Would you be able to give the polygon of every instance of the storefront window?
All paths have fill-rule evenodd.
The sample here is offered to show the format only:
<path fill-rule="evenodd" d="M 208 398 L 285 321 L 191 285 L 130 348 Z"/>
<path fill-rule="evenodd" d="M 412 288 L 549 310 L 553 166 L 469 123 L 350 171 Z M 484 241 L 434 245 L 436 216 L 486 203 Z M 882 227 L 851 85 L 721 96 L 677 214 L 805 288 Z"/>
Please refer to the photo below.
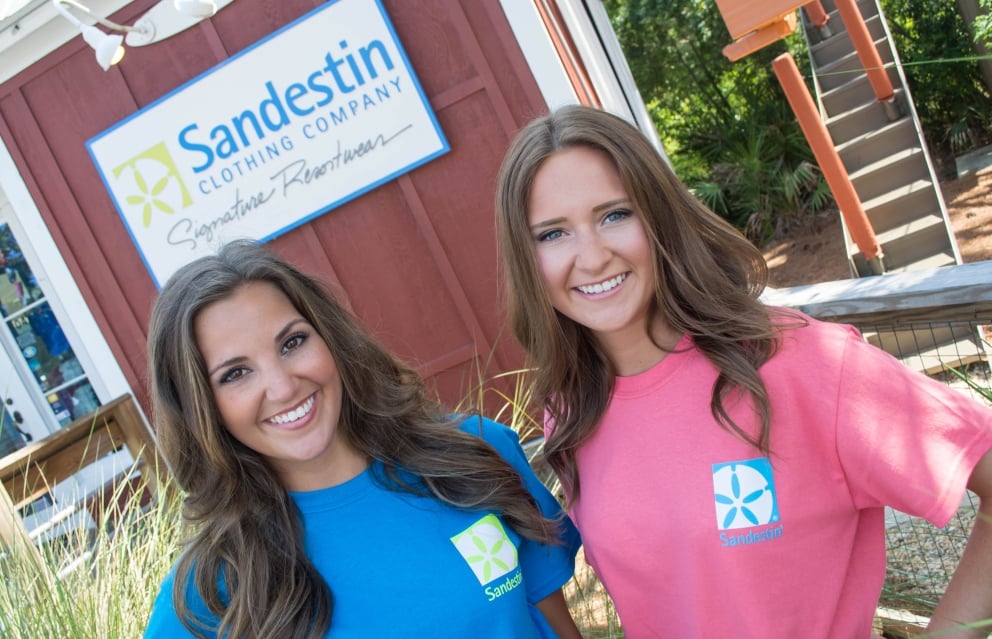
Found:
<path fill-rule="evenodd" d="M 31 372 L 34 384 L 47 401 L 49 407 L 60 425 L 64 425 L 95 410 L 100 405 L 97 397 L 23 254 L 8 224 L 0 222 L 0 314 L 18 350 Z"/>
<path fill-rule="evenodd" d="M 19 430 L 13 416 L 4 407 L 0 409 L 0 459 L 11 453 L 23 447 L 27 443 L 27 438 L 23 432 Z"/>

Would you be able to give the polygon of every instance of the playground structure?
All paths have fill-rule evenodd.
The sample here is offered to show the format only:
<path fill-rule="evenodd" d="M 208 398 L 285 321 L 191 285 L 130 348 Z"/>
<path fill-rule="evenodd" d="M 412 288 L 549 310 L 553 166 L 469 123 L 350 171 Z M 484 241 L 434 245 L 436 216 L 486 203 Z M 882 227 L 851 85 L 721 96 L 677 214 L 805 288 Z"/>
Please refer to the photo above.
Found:
<path fill-rule="evenodd" d="M 728 59 L 736 60 L 794 31 L 800 21 L 809 47 L 816 99 L 810 93 L 790 54 L 782 54 L 773 63 L 773 68 L 840 209 L 843 220 L 852 276 L 862 276 L 922 269 L 962 263 L 902 68 L 877 1 L 838 0 L 741 2 L 737 0 L 716 1 L 734 42 L 723 50 Z M 802 8 L 802 21 L 796 16 Z"/>
<path fill-rule="evenodd" d="M 962 263 L 947 211 L 902 67 L 877 0 L 837 0 L 744 2 L 719 0 L 717 4 L 735 41 L 723 50 L 732 61 L 771 43 L 770 34 L 788 35 L 786 28 L 801 24 L 809 49 L 815 96 L 811 94 L 790 53 L 780 55 L 772 66 L 840 209 L 849 264 L 853 278 L 933 269 Z M 979 358 L 984 345 L 980 337 L 967 327 L 942 327 L 925 335 L 865 333 L 866 340 L 901 358 L 912 367 L 932 374 L 954 359 L 959 366 Z M 914 344 L 919 357 L 906 357 L 908 343 Z"/>

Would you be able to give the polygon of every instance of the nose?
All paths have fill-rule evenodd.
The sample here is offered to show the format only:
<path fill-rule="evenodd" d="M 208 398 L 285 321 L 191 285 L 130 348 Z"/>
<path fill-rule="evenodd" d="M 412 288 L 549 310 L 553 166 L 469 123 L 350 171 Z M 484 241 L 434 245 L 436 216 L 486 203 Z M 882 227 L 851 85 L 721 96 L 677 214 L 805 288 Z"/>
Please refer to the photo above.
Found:
<path fill-rule="evenodd" d="M 575 261 L 576 267 L 592 272 L 597 272 L 606 267 L 612 257 L 613 253 L 609 246 L 600 235 L 593 230 L 580 234 Z"/>
<path fill-rule="evenodd" d="M 284 401 L 294 398 L 296 388 L 296 378 L 288 368 L 281 364 L 270 367 L 265 376 L 266 388 L 266 397 L 273 401 Z"/>

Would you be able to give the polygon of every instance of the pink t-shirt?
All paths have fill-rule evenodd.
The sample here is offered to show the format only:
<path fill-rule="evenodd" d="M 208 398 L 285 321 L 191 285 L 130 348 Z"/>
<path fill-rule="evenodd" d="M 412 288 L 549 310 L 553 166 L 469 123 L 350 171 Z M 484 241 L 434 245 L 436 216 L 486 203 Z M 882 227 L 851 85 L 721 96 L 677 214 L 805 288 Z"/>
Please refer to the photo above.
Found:
<path fill-rule="evenodd" d="M 695 638 L 867 638 L 885 573 L 884 505 L 945 525 L 961 502 L 971 469 L 992 446 L 992 411 L 955 390 L 912 371 L 882 351 L 865 343 L 853 328 L 810 320 L 810 327 L 786 331 L 780 351 L 760 371 L 772 400 L 771 457 L 765 456 L 715 423 L 708 405 L 717 370 L 683 337 L 677 351 L 643 374 L 618 378 L 609 408 L 593 437 L 580 448 L 577 457 L 582 492 L 571 513 L 582 535 L 587 558 L 615 601 L 627 639 L 656 637 Z M 730 409 L 737 424 L 755 424 L 747 401 Z"/>

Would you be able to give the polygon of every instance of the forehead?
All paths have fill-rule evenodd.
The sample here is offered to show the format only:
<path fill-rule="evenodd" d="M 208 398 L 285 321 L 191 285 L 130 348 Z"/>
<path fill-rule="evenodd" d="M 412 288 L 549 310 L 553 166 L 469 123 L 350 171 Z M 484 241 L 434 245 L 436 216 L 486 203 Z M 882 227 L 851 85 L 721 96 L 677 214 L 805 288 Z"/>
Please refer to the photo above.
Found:
<path fill-rule="evenodd" d="M 282 290 L 268 282 L 257 281 L 241 285 L 225 297 L 209 304 L 199 311 L 194 320 L 194 336 L 201 351 L 205 357 L 212 344 L 236 342 L 240 339 L 254 339 L 259 333 L 279 329 L 286 323 L 300 314 Z"/>
<path fill-rule="evenodd" d="M 528 219 L 537 216 L 544 217 L 566 211 L 579 211 L 590 210 L 604 202 L 627 196 L 620 174 L 610 156 L 602 150 L 581 146 L 575 146 L 556 152 L 547 158 L 536 170 L 526 204 Z"/>

